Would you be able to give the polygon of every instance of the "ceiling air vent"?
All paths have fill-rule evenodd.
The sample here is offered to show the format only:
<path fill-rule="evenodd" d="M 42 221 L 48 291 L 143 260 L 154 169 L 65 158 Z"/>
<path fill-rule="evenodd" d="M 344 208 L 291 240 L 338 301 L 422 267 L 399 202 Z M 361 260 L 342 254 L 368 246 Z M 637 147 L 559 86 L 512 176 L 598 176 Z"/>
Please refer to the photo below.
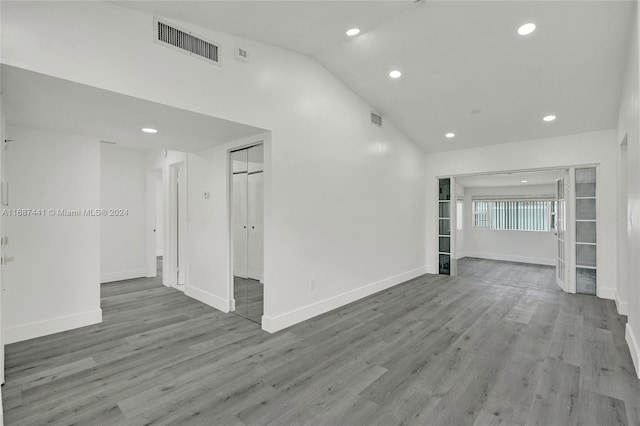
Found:
<path fill-rule="evenodd" d="M 161 19 L 156 18 L 155 23 L 156 37 L 155 41 L 159 43 L 184 53 L 212 63 L 219 64 L 219 46 L 211 42 L 197 36 L 191 32 L 180 28 Z"/>
<path fill-rule="evenodd" d="M 377 126 L 382 128 L 383 124 L 383 117 L 375 113 L 371 112 L 371 123 Z"/>

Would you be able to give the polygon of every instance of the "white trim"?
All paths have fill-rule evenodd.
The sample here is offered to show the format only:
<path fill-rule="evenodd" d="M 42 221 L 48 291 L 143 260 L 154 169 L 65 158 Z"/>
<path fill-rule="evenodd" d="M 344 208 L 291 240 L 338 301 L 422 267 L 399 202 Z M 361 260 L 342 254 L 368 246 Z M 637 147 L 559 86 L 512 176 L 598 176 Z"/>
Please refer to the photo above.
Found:
<path fill-rule="evenodd" d="M 231 301 L 225 299 L 203 290 L 187 285 L 184 288 L 184 294 L 190 297 L 208 305 L 223 312 L 227 313 L 231 311 Z"/>
<path fill-rule="evenodd" d="M 555 194 L 540 194 L 538 195 L 472 195 L 471 198 L 472 202 L 479 201 L 487 201 L 491 202 L 496 201 L 509 201 L 513 202 L 526 201 L 555 201 Z"/>
<path fill-rule="evenodd" d="M 616 290 L 615 288 L 607 287 L 597 287 L 597 297 L 604 299 L 615 300 L 616 298 Z"/>
<path fill-rule="evenodd" d="M 268 332 L 273 333 L 345 305 L 407 281 L 427 273 L 427 266 L 423 266 L 376 282 L 371 283 L 350 291 L 307 305 L 284 314 L 273 317 L 262 316 L 262 329 Z"/>
<path fill-rule="evenodd" d="M 465 257 L 469 257 L 492 260 L 508 261 L 513 262 L 525 263 L 542 265 L 555 266 L 556 264 L 556 259 L 542 258 L 520 256 L 516 256 L 499 254 L 472 252 L 465 253 Z"/>
<path fill-rule="evenodd" d="M 105 273 L 101 273 L 101 283 L 106 283 L 125 280 L 138 278 L 147 277 L 147 273 L 146 268 L 141 268 L 125 271 L 121 271 Z"/>
<path fill-rule="evenodd" d="M 48 335 L 90 325 L 102 322 L 102 309 L 96 310 L 40 321 L 30 323 L 8 328 L 4 330 L 4 335 L 5 343 L 8 344 Z"/>
<path fill-rule="evenodd" d="M 627 316 L 628 314 L 628 302 L 626 301 L 621 300 L 619 292 L 616 289 L 615 294 L 615 301 L 618 313 L 621 315 L 623 315 Z"/>
<path fill-rule="evenodd" d="M 270 218 L 270 196 L 271 156 L 270 135 L 262 134 L 263 135 L 252 136 L 234 141 L 226 148 L 226 201 L 227 205 L 226 214 L 226 234 L 228 251 L 227 290 L 229 299 L 227 312 L 235 312 L 236 308 L 236 304 L 234 296 L 234 289 L 235 283 L 234 272 L 235 264 L 234 260 L 233 215 L 233 166 L 232 153 L 238 151 L 250 148 L 256 146 L 262 146 L 263 150 L 263 214 L 263 270 L 259 281 L 263 284 L 263 312 L 267 312 L 268 308 L 265 302 L 268 299 L 267 294 L 270 290 L 270 286 L 265 283 L 265 271 L 268 267 L 269 228 Z"/>
<path fill-rule="evenodd" d="M 438 274 L 438 270 L 436 265 L 432 264 L 427 264 L 425 268 L 427 274 Z"/>
<path fill-rule="evenodd" d="M 636 371 L 638 377 L 640 380 L 640 346 L 638 346 L 638 342 L 634 336 L 634 334 L 629 323 L 626 323 L 625 338 L 629 348 L 630 352 Z"/>

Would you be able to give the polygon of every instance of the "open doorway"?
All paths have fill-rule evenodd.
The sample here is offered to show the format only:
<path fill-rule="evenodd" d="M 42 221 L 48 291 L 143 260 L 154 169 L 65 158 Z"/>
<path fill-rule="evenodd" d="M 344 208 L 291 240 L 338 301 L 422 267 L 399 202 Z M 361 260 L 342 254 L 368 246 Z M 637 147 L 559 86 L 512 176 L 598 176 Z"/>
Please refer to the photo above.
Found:
<path fill-rule="evenodd" d="M 153 203 L 153 210 L 152 219 L 154 220 L 153 233 L 155 253 L 155 263 L 154 265 L 156 276 L 162 279 L 163 273 L 163 260 L 165 249 L 165 238 L 164 205 L 165 200 L 164 193 L 162 168 L 157 168 L 149 171 L 150 179 L 150 186 L 149 191 L 153 191 L 154 198 Z"/>
<path fill-rule="evenodd" d="M 450 268 L 460 277 L 495 284 L 596 295 L 596 166 L 581 167 L 450 177 L 451 190 L 450 212 L 445 215 L 450 223 L 449 254 L 456 268 Z M 440 216 L 447 213 L 439 199 Z"/>
<path fill-rule="evenodd" d="M 263 230 L 264 216 L 263 186 L 264 182 L 264 166 L 263 144 L 258 144 L 230 152 L 231 188 L 230 192 L 232 248 L 233 292 L 235 313 L 261 324 L 264 301 L 263 271 L 264 267 L 264 234 Z"/>

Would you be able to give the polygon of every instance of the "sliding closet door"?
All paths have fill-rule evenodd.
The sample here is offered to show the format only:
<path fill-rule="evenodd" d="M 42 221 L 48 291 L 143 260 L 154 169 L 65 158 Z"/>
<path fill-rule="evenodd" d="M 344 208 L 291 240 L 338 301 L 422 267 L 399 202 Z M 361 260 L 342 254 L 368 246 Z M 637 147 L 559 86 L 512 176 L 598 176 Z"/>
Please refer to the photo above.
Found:
<path fill-rule="evenodd" d="M 263 221 L 264 223 L 263 213 L 263 147 L 260 145 L 248 149 L 248 198 L 247 202 L 248 216 L 248 277 L 255 280 L 262 281 L 263 269 L 263 238 Z"/>
<path fill-rule="evenodd" d="M 263 222 L 264 224 L 263 207 L 263 145 L 258 145 L 248 149 L 248 199 L 247 203 L 248 215 L 248 239 L 247 243 L 248 249 L 248 276 L 251 280 L 248 285 L 248 318 L 260 323 L 263 312 L 263 293 L 264 243 Z"/>

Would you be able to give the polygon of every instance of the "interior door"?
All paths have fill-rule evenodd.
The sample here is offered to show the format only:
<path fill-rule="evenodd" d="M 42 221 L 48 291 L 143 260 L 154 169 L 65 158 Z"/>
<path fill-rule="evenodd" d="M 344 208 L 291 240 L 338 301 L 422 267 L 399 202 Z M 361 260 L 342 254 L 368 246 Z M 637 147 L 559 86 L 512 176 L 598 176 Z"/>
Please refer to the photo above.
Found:
<path fill-rule="evenodd" d="M 232 211 L 233 219 L 233 273 L 235 277 L 244 278 L 248 278 L 248 250 L 247 246 L 248 238 L 247 219 L 248 211 L 247 207 L 248 177 L 247 159 L 248 151 L 246 150 L 236 151 L 231 153 L 233 172 L 233 189 L 232 187 L 233 201 Z"/>
<path fill-rule="evenodd" d="M 567 222 L 566 201 L 568 197 L 568 189 L 566 183 L 565 178 L 556 179 L 555 216 L 555 224 L 557 244 L 556 280 L 556 281 L 563 291 L 568 291 L 568 279 L 567 256 Z"/>

